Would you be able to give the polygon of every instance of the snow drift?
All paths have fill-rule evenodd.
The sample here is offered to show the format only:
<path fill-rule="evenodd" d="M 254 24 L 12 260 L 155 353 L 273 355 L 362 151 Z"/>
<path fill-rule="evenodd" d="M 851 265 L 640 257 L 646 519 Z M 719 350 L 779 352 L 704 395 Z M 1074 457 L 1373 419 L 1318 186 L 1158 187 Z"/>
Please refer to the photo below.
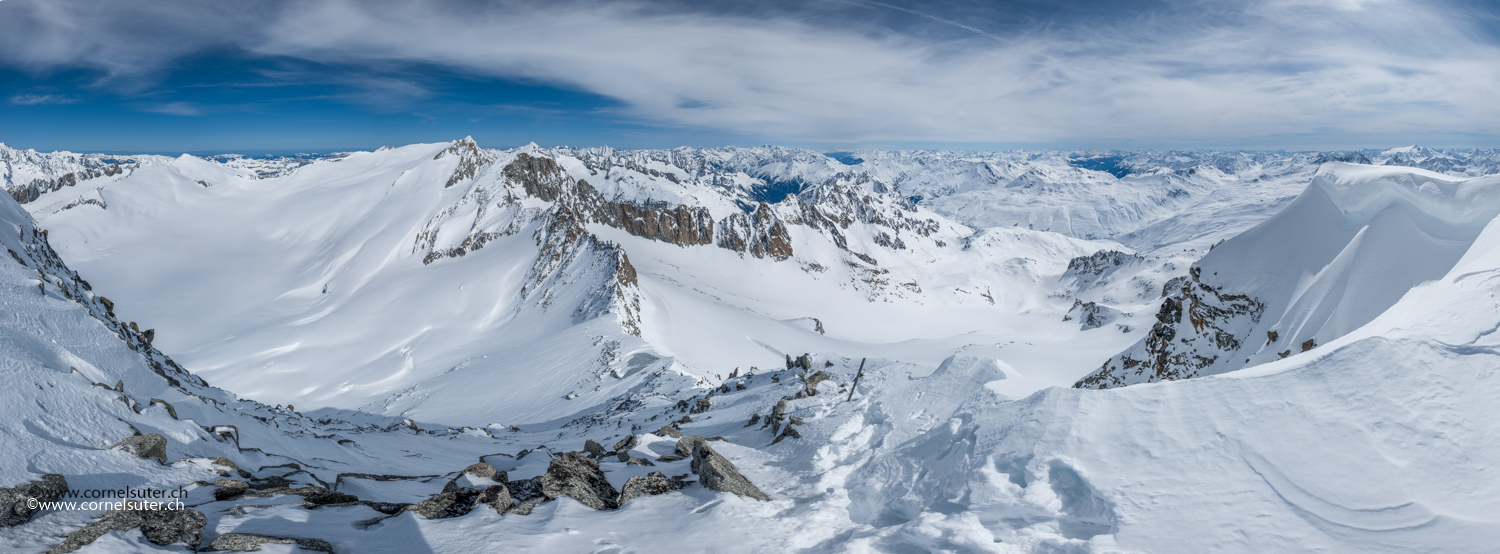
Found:
<path fill-rule="evenodd" d="M 1500 211 L 1500 176 L 1457 179 L 1418 169 L 1325 163 L 1306 190 L 1282 212 L 1213 249 L 1191 268 L 1191 275 L 1169 284 L 1154 327 L 1146 338 L 1079 382 L 1079 386 L 1099 388 L 1216 374 L 1305 352 L 1350 332 L 1376 318 L 1417 284 L 1441 277 L 1465 254 L 1481 231 Z"/>

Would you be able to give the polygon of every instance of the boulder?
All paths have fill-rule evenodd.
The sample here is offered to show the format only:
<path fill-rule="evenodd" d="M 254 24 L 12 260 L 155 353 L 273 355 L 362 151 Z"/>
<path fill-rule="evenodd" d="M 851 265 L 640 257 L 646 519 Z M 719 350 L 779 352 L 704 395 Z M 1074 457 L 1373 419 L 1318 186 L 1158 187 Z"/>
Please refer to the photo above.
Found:
<path fill-rule="evenodd" d="M 0 488 L 0 527 L 13 527 L 27 522 L 38 510 L 31 502 L 32 498 L 38 502 L 47 502 L 55 499 L 70 490 L 62 474 L 46 474 L 40 479 L 14 488 Z"/>
<path fill-rule="evenodd" d="M 49 550 L 47 554 L 73 552 L 89 544 L 110 531 L 126 531 L 139 528 L 146 539 L 155 544 L 163 546 L 179 543 L 186 543 L 190 550 L 196 550 L 200 542 L 201 532 L 207 522 L 206 516 L 201 512 L 189 509 L 158 509 L 162 503 L 133 501 L 127 501 L 124 508 L 106 512 L 94 522 L 66 536 L 62 543 Z"/>
<path fill-rule="evenodd" d="M 809 397 L 817 394 L 817 385 L 822 382 L 830 379 L 830 376 L 825 372 L 820 370 L 805 379 L 806 385 L 806 392 Z"/>
<path fill-rule="evenodd" d="M 508 479 L 506 472 L 496 470 L 493 466 L 484 462 L 478 462 L 467 467 L 445 485 L 443 492 L 449 492 L 464 488 L 480 488 L 505 483 Z"/>
<path fill-rule="evenodd" d="M 217 551 L 260 551 L 260 544 L 292 544 L 303 550 L 334 553 L 331 543 L 320 539 L 280 537 L 247 533 L 224 533 L 214 540 L 208 550 Z"/>
<path fill-rule="evenodd" d="M 577 452 L 568 452 L 551 461 L 546 472 L 541 478 L 542 493 L 550 500 L 565 496 L 571 497 L 583 504 L 597 510 L 614 509 L 618 507 L 617 500 L 619 493 L 606 479 L 597 462 Z"/>
<path fill-rule="evenodd" d="M 245 481 L 229 479 L 220 479 L 212 483 L 217 487 L 213 493 L 216 500 L 221 501 L 231 499 L 245 494 L 249 489 L 249 484 Z"/>
<path fill-rule="evenodd" d="M 715 451 L 704 442 L 698 442 L 694 447 L 693 454 L 692 469 L 699 477 L 699 481 L 703 486 L 712 490 L 732 493 L 764 501 L 770 501 L 769 497 L 752 484 L 738 472 L 734 465 Z"/>
<path fill-rule="evenodd" d="M 507 481 L 506 485 L 512 500 L 512 507 L 508 509 L 506 513 L 513 513 L 521 515 L 529 515 L 534 506 L 549 499 L 543 493 L 541 483 L 541 476 L 515 481 Z"/>
<path fill-rule="evenodd" d="M 249 472 L 242 469 L 234 462 L 224 457 L 213 457 L 208 459 L 214 464 L 227 467 L 233 470 L 242 478 L 251 478 L 252 476 Z"/>
<path fill-rule="evenodd" d="M 749 421 L 745 426 L 746 427 L 752 426 L 760 422 L 762 415 L 759 413 L 753 413 Z"/>
<path fill-rule="evenodd" d="M 505 485 L 494 485 L 485 488 L 475 500 L 475 508 L 479 505 L 488 505 L 498 513 L 503 514 L 514 505 L 514 501 L 508 489 Z"/>
<path fill-rule="evenodd" d="M 696 435 L 689 435 L 683 437 L 678 440 L 675 446 L 675 452 L 684 458 L 693 456 L 693 449 L 695 444 L 702 442 L 707 438 Z"/>
<path fill-rule="evenodd" d="M 654 466 L 655 464 L 649 460 L 642 458 L 628 458 L 623 460 L 626 464 L 631 465 Z"/>
<path fill-rule="evenodd" d="M 630 435 L 614 444 L 613 449 L 617 452 L 624 452 L 635 447 L 638 443 L 638 438 L 634 435 Z"/>
<path fill-rule="evenodd" d="M 593 439 L 587 439 L 584 446 L 584 451 L 588 453 L 589 456 L 597 460 L 604 457 L 607 453 L 602 446 L 602 445 Z"/>
<path fill-rule="evenodd" d="M 440 493 L 407 508 L 429 519 L 440 519 L 464 516 L 472 511 L 484 490 L 478 489 L 461 489 L 459 490 Z"/>
<path fill-rule="evenodd" d="M 164 465 L 167 461 L 166 448 L 168 440 L 157 432 L 129 437 L 111 446 L 110 448 L 120 448 L 139 457 L 153 459 Z"/>
<path fill-rule="evenodd" d="M 684 483 L 667 478 L 661 472 L 657 471 L 644 476 L 634 476 L 627 479 L 620 493 L 618 504 L 622 505 L 630 499 L 643 496 L 664 494 L 682 488 Z"/>
<path fill-rule="evenodd" d="M 655 433 L 660 436 L 672 438 L 680 438 L 684 436 L 679 430 L 670 426 L 664 426 Z"/>

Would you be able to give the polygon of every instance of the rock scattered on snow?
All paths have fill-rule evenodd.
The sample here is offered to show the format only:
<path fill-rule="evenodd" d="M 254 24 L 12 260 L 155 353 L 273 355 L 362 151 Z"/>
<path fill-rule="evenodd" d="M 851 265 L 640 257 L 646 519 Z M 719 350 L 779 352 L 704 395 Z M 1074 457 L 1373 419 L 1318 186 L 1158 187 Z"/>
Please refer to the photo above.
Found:
<path fill-rule="evenodd" d="M 292 544 L 303 550 L 334 553 L 331 543 L 320 539 L 280 537 L 247 533 L 225 533 L 216 538 L 210 545 L 209 550 L 218 551 L 259 551 L 262 544 Z"/>
<path fill-rule="evenodd" d="M 607 453 L 601 444 L 593 439 L 586 439 L 584 447 L 584 451 L 588 453 L 589 456 L 597 460 L 604 457 Z"/>
<path fill-rule="evenodd" d="M 194 551 L 199 546 L 201 532 L 207 522 L 206 516 L 201 512 L 189 509 L 147 509 L 149 504 L 161 504 L 127 501 L 125 509 L 107 511 L 96 520 L 83 528 L 68 534 L 61 543 L 49 550 L 48 554 L 73 552 L 89 544 L 110 531 L 127 531 L 139 528 L 146 539 L 155 544 L 165 546 L 180 542 L 185 543 Z"/>
<path fill-rule="evenodd" d="M 670 426 L 663 426 L 656 434 L 660 436 L 672 438 L 680 438 L 684 436 L 679 430 Z"/>
<path fill-rule="evenodd" d="M 733 493 L 739 495 L 766 501 L 771 499 L 739 473 L 734 465 L 702 441 L 695 443 L 693 451 L 692 471 L 699 476 L 699 481 L 704 487 L 714 490 Z"/>
<path fill-rule="evenodd" d="M 817 394 L 817 385 L 822 382 L 830 379 L 830 376 L 825 372 L 820 370 L 805 379 L 806 385 L 806 392 L 809 397 Z"/>
<path fill-rule="evenodd" d="M 684 481 L 665 477 L 661 472 L 655 471 L 645 476 L 634 476 L 629 478 L 623 486 L 617 504 L 622 506 L 627 501 L 637 497 L 658 495 L 680 489 L 687 484 Z"/>
<path fill-rule="evenodd" d="M 58 474 L 46 474 L 40 479 L 14 488 L 0 488 L 0 527 L 13 527 L 27 522 L 38 510 L 32 507 L 30 500 L 34 499 L 38 502 L 46 502 L 57 498 L 69 490 L 68 484 L 63 476 Z"/>
<path fill-rule="evenodd" d="M 139 457 L 153 459 L 164 465 L 167 461 L 166 449 L 167 439 L 158 433 L 149 433 L 149 434 L 133 436 L 125 439 L 111 446 L 110 448 L 120 448 Z"/>
<path fill-rule="evenodd" d="M 598 510 L 613 509 L 618 507 L 616 500 L 620 495 L 607 480 L 600 469 L 597 461 L 593 460 L 578 452 L 568 452 L 550 462 L 547 471 L 541 478 L 542 493 L 549 499 L 555 499 L 562 496 L 569 496 L 585 505 Z"/>
<path fill-rule="evenodd" d="M 217 487 L 213 493 L 215 500 L 221 501 L 231 499 L 245 494 L 249 489 L 249 484 L 245 481 L 229 479 L 220 479 L 212 483 Z"/>

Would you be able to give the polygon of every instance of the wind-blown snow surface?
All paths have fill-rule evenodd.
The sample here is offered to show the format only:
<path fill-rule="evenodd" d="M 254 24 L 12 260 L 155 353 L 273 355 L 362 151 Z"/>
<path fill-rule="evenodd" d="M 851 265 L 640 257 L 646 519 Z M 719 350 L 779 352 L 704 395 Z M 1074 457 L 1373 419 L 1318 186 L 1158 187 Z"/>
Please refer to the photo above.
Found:
<path fill-rule="evenodd" d="M 711 245 L 682 246 L 591 222 L 585 235 L 528 232 L 494 236 L 483 249 L 421 261 L 514 221 L 556 223 L 559 218 L 493 220 L 461 198 L 525 196 L 483 170 L 444 188 L 465 163 L 447 144 L 416 146 L 304 166 L 282 181 L 231 177 L 202 186 L 195 161 L 86 181 L 29 204 L 69 263 L 78 260 L 97 291 L 41 294 L 36 285 L 68 271 L 36 272 L 42 236 L 18 207 L 0 198 L 0 240 L 28 261 L 0 260 L 1 342 L 6 389 L 2 487 L 57 471 L 76 487 L 169 486 L 219 478 L 204 456 L 227 456 L 260 477 L 277 475 L 382 502 L 412 502 L 435 493 L 464 466 L 483 459 L 517 479 L 540 475 L 549 458 L 523 449 L 577 450 L 588 437 L 608 445 L 631 433 L 640 440 L 628 455 L 658 459 L 656 468 L 601 462 L 613 486 L 653 468 L 669 475 L 689 474 L 688 461 L 664 461 L 674 442 L 651 432 L 705 399 L 709 406 L 680 424 L 685 433 L 727 438 L 712 445 L 773 500 L 761 502 L 700 487 L 628 501 L 619 511 L 594 511 L 566 497 L 540 505 L 529 516 L 477 510 L 462 517 L 430 520 L 409 511 L 385 520 L 366 504 L 304 508 L 293 495 L 214 502 L 210 486 L 192 484 L 195 506 L 209 517 L 205 542 L 227 531 L 325 539 L 339 552 L 451 552 L 497 549 L 636 553 L 686 548 L 732 552 L 1412 552 L 1488 552 L 1500 537 L 1500 444 L 1496 443 L 1500 313 L 1500 229 L 1458 179 L 1355 167 L 1326 169 L 1341 206 L 1358 206 L 1364 176 L 1422 175 L 1474 213 L 1426 208 L 1428 228 L 1472 231 L 1449 270 L 1417 285 L 1372 320 L 1306 353 L 1215 376 L 1099 391 L 1061 388 L 1038 358 L 1102 360 L 1138 338 L 1108 326 L 1087 331 L 1061 318 L 1076 301 L 1154 308 L 1164 279 L 1187 271 L 1182 259 L 1131 255 L 1124 246 L 1014 228 L 977 230 L 929 212 L 901 210 L 870 181 L 827 180 L 820 209 L 837 216 L 833 192 L 859 190 L 872 214 L 840 229 L 841 249 L 828 228 L 786 223 L 792 255 L 782 262 Z M 167 345 L 192 331 L 178 317 L 206 326 L 225 324 L 149 305 L 232 306 L 241 300 L 205 295 L 177 301 L 199 279 L 262 295 L 269 316 L 244 307 L 224 319 L 306 328 L 311 339 L 326 340 L 339 326 L 289 325 L 331 306 L 402 326 L 402 312 L 387 313 L 358 291 L 380 282 L 423 301 L 395 300 L 480 358 L 412 391 L 469 404 L 446 412 L 398 398 L 391 412 L 526 425 L 416 431 L 389 417 L 330 409 L 303 415 L 250 402 L 185 379 L 174 387 L 121 339 L 143 340 L 99 310 L 94 292 L 110 295 L 120 316 L 157 327 L 156 343 L 196 373 L 200 366 Z M 591 341 L 583 361 L 565 348 L 491 332 L 497 354 L 534 347 L 563 362 L 542 370 L 486 363 L 476 337 L 466 343 L 461 324 L 421 315 L 428 305 L 482 284 L 505 286 L 500 265 L 525 275 L 540 261 L 588 262 L 553 274 L 552 310 L 525 302 L 514 318 L 580 342 L 598 335 L 620 343 L 617 361 L 598 366 Z M 0 529 L 0 548 L 23 553 L 45 549 L 98 513 L 50 511 L 21 526 Z M 119 421 L 170 437 L 168 466 L 103 448 L 132 432 Z M 639 295 L 639 337 L 624 331 L 619 304 L 576 320 L 600 283 Z M 565 379 L 591 379 L 618 388 L 566 399 L 522 399 L 516 392 L 571 390 L 548 381 L 563 363 L 574 363 Z M 744 422 L 786 398 L 802 436 L 774 442 L 771 430 Z M 832 378 L 803 399 L 804 384 L 779 356 L 804 352 Z M 135 531 L 108 533 L 87 551 L 160 551 Z M 875 238 L 898 228 L 900 216 L 939 223 L 933 234 L 896 233 L 906 248 L 882 247 Z M 159 252 L 163 247 L 188 248 L 187 257 L 244 264 L 211 272 Z M 340 472 L 441 477 L 423 481 L 337 480 Z M 722 219 L 741 196 L 728 193 L 696 202 Z M 1331 225 L 1363 215 L 1312 209 L 1298 217 Z M 176 405 L 177 420 L 159 406 L 128 407 L 130 398 L 156 396 Z M 923 292 L 854 279 L 886 270 L 892 286 L 914 278 Z M 412 237 L 439 228 L 433 248 L 414 252 Z M 636 272 L 635 285 L 618 286 L 623 252 Z M 283 279 L 257 292 L 255 278 L 229 279 L 233 272 Z M 583 204 L 519 198 L 540 211 Z M 324 283 L 349 296 L 317 307 Z M 591 249 L 548 250 L 558 235 Z M 619 186 L 574 167 L 608 195 Z M 763 212 L 789 223 L 795 202 Z M 89 384 L 124 379 L 125 396 Z M 444 234 L 446 221 L 474 222 L 464 233 Z M 487 161 L 504 162 L 524 153 L 484 151 Z M 66 207 L 88 193 L 109 204 Z M 213 432 L 226 423 L 239 427 L 234 442 Z M 879 259 L 879 264 L 850 265 L 854 252 Z M 289 387 L 301 388 L 317 374 L 305 369 Z M 362 194 L 359 182 L 377 182 L 380 196 Z M 239 218 L 223 202 L 270 221 Z M 454 300 L 453 320 L 475 308 Z M 485 301 L 517 302 L 493 291 Z M 291 461 L 304 470 L 269 467 Z"/>

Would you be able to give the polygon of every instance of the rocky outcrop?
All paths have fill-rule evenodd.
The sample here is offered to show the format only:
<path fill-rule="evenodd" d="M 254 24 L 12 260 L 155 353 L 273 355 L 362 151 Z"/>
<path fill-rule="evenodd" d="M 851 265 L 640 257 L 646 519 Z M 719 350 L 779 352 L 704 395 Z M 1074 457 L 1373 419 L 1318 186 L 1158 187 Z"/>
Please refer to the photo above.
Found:
<path fill-rule="evenodd" d="M 682 437 L 676 442 L 674 450 L 678 455 L 684 458 L 691 457 L 693 452 L 695 445 L 705 441 L 708 438 L 696 435 L 688 435 Z"/>
<path fill-rule="evenodd" d="M 829 380 L 830 376 L 825 372 L 820 370 L 805 378 L 805 391 L 808 396 L 812 396 L 817 394 L 817 387 L 819 383 Z"/>
<path fill-rule="evenodd" d="M 281 537 L 248 533 L 223 533 L 210 544 L 209 551 L 261 551 L 260 546 L 264 544 L 289 544 L 294 545 L 303 550 L 319 552 L 334 552 L 331 544 L 323 539 Z"/>
<path fill-rule="evenodd" d="M 683 488 L 688 483 L 682 480 L 668 478 L 658 471 L 654 471 L 644 476 L 631 476 L 623 486 L 617 504 L 623 506 L 628 500 L 644 496 L 651 496 L 663 494 Z"/>
<path fill-rule="evenodd" d="M 790 235 L 785 224 L 776 215 L 772 207 L 762 201 L 750 214 L 732 214 L 719 222 L 717 246 L 759 258 L 769 258 L 779 261 L 789 259 L 793 253 Z"/>
<path fill-rule="evenodd" d="M 578 452 L 568 452 L 551 461 L 546 472 L 540 479 L 542 494 L 549 499 L 554 499 L 564 496 L 570 497 L 585 505 L 598 510 L 610 510 L 618 507 L 617 500 L 620 494 L 607 480 L 599 467 L 599 463 Z"/>
<path fill-rule="evenodd" d="M 200 543 L 201 533 L 207 522 L 206 516 L 201 512 L 189 509 L 160 509 L 161 503 L 150 502 L 128 501 L 123 509 L 111 510 L 105 513 L 94 522 L 77 531 L 68 534 L 61 543 L 49 550 L 48 554 L 73 552 L 93 542 L 110 531 L 127 531 L 138 528 L 148 541 L 161 546 L 184 542 L 192 550 L 196 550 Z"/>
<path fill-rule="evenodd" d="M 594 459 L 600 459 L 606 456 L 607 452 L 602 445 L 593 439 L 586 439 L 584 447 L 584 452 Z"/>
<path fill-rule="evenodd" d="M 684 436 L 678 429 L 670 426 L 663 426 L 655 433 L 659 436 L 671 438 L 680 438 Z"/>
<path fill-rule="evenodd" d="M 248 482 L 239 480 L 227 479 L 221 479 L 213 482 L 216 487 L 213 494 L 216 501 L 220 501 L 227 500 L 241 496 L 250 490 Z"/>
<path fill-rule="evenodd" d="M 167 456 L 166 452 L 167 440 L 162 435 L 154 433 L 134 436 L 125 439 L 111 446 L 111 449 L 118 448 L 142 458 L 153 459 L 162 464 L 167 463 Z"/>
<path fill-rule="evenodd" d="M 9 191 L 12 198 L 18 203 L 23 204 L 35 201 L 43 194 L 64 188 L 74 186 L 80 181 L 92 179 L 100 177 L 117 175 L 126 172 L 119 164 L 110 164 L 64 174 L 55 179 L 34 179 L 28 184 L 16 187 Z"/>
<path fill-rule="evenodd" d="M 1111 250 L 1102 250 L 1090 255 L 1077 257 L 1070 260 L 1068 267 L 1060 279 L 1064 282 L 1072 282 L 1079 292 L 1089 288 L 1108 284 L 1110 275 L 1124 268 L 1144 263 L 1145 259 L 1135 254 Z"/>
<path fill-rule="evenodd" d="M 174 387 L 180 387 L 184 382 L 204 386 L 208 386 L 202 379 L 180 367 L 175 361 L 155 348 L 139 329 L 118 320 L 113 313 L 114 304 L 103 297 L 95 295 L 90 284 L 67 266 L 47 241 L 47 233 L 27 221 L 19 231 L 21 251 L 7 249 L 12 261 L 37 272 L 42 282 L 41 292 L 76 302 L 114 333 L 131 349 L 140 353 L 151 370 Z"/>
<path fill-rule="evenodd" d="M 1200 270 L 1194 266 L 1188 279 L 1171 281 L 1180 284 L 1178 290 L 1170 291 L 1157 313 L 1157 322 L 1145 338 L 1130 349 L 1106 361 L 1101 368 L 1075 383 L 1074 388 L 1112 388 L 1139 383 L 1193 378 L 1202 375 L 1202 371 L 1220 360 L 1245 355 L 1239 351 L 1246 345 L 1253 349 L 1261 346 L 1249 337 L 1266 307 L 1261 301 L 1242 294 L 1232 294 L 1202 282 Z"/>
<path fill-rule="evenodd" d="M 498 513 L 504 513 L 514 505 L 508 486 L 501 484 L 485 487 L 464 488 L 440 493 L 407 508 L 409 510 L 429 519 L 444 519 L 466 515 L 478 506 L 487 505 L 491 507 Z"/>
<path fill-rule="evenodd" d="M 1079 320 L 1082 331 L 1101 327 L 1123 315 L 1119 310 L 1093 302 L 1084 302 L 1075 298 L 1075 303 L 1064 317 L 1064 321 Z"/>
<path fill-rule="evenodd" d="M 12 527 L 28 522 L 40 507 L 35 503 L 52 501 L 67 492 L 69 488 L 65 478 L 59 474 L 45 474 L 42 478 L 17 487 L 7 488 L 0 488 L 0 527 Z"/>
<path fill-rule="evenodd" d="M 734 465 L 715 451 L 704 442 L 699 441 L 693 447 L 692 471 L 699 476 L 699 482 L 706 488 L 719 491 L 732 493 L 768 502 L 770 498 L 739 473 Z"/>

